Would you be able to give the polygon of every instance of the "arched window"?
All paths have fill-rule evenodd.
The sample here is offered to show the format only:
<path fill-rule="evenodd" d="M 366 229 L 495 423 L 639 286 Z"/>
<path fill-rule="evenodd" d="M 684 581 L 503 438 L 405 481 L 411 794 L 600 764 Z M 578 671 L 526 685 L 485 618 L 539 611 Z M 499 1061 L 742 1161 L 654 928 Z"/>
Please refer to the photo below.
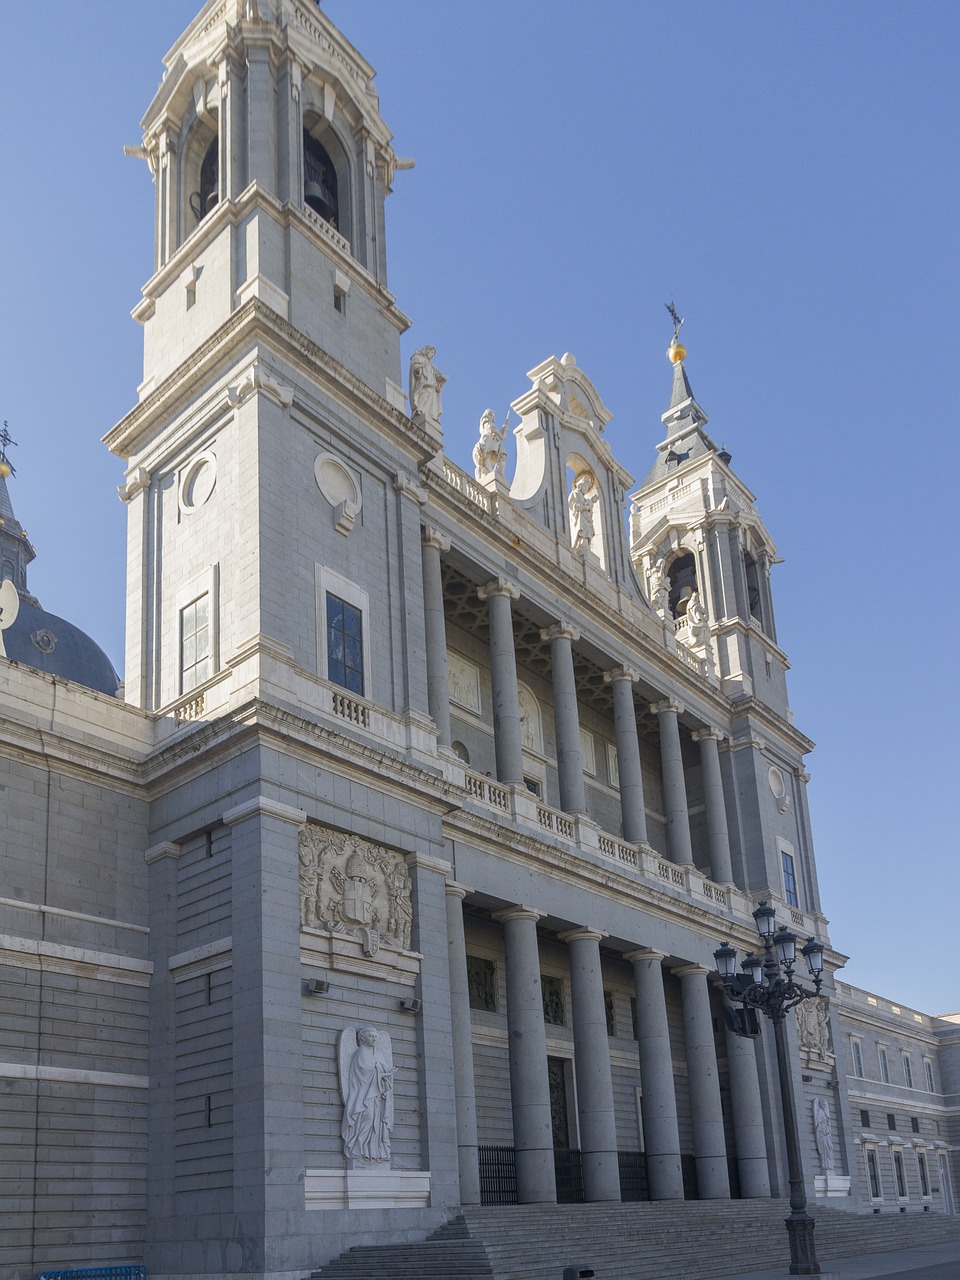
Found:
<path fill-rule="evenodd" d="M 304 174 L 304 202 L 313 211 L 335 228 L 339 230 L 339 205 L 337 173 L 332 160 L 325 148 L 305 129 L 303 135 Z"/>
<path fill-rule="evenodd" d="M 190 207 L 198 223 L 219 203 L 220 196 L 219 187 L 219 138 L 215 135 L 205 151 L 200 167 L 198 189 L 190 193 L 189 199 Z"/>
<path fill-rule="evenodd" d="M 748 599 L 749 613 L 759 622 L 763 621 L 762 612 L 759 568 L 754 558 L 749 552 L 744 552 L 744 562 Z"/>
<path fill-rule="evenodd" d="M 695 561 L 693 554 L 688 552 L 677 557 L 669 566 L 667 571 L 670 584 L 669 607 L 673 618 L 679 618 L 685 616 L 690 598 L 697 590 L 697 578 Z"/>

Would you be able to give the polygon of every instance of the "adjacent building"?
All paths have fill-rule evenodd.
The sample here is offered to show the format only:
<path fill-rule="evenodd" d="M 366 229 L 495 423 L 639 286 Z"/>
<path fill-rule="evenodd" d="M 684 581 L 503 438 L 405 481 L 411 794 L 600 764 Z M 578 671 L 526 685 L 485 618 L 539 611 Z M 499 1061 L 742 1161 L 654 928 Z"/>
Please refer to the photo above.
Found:
<path fill-rule="evenodd" d="M 388 288 L 384 206 L 397 163 L 367 64 L 311 0 L 210 0 L 166 56 L 164 77 L 143 121 L 143 151 L 156 185 L 156 269 L 134 314 L 144 329 L 144 375 L 136 405 L 105 439 L 127 468 L 121 494 L 128 511 L 126 672 L 121 692 L 102 652 L 27 595 L 29 547 L 0 474 L 3 564 L 0 748 L 5 829 L 0 941 L 0 1087 L 8 1195 L 0 1275 L 23 1278 L 49 1266 L 144 1259 L 154 1275 L 301 1275 L 358 1241 L 420 1238 L 466 1203 L 784 1196 L 786 1179 L 770 1036 L 740 1038 L 727 1027 L 712 954 L 722 940 L 755 948 L 754 907 L 764 899 L 797 934 L 826 946 L 826 1000 L 804 1004 L 790 1032 L 809 1198 L 852 1210 L 953 1212 L 960 1060 L 956 1023 L 899 1010 L 833 979 L 845 958 L 832 947 L 819 897 L 802 762 L 813 744 L 792 724 L 770 580 L 777 549 L 693 393 L 676 330 L 669 401 L 639 484 L 610 451 L 602 396 L 571 354 L 541 360 L 518 385 L 511 434 L 484 413 L 470 472 L 443 453 L 441 377 L 427 345 L 401 370 L 400 337 L 409 323 Z"/>

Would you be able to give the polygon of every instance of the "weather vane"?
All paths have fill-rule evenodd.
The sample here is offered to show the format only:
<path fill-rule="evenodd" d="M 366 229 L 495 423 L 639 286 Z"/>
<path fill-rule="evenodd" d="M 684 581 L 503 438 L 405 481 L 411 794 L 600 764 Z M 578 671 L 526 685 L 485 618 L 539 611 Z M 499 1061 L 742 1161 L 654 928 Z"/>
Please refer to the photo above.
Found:
<path fill-rule="evenodd" d="M 15 469 L 9 461 L 7 457 L 7 448 L 12 445 L 15 447 L 17 442 L 13 440 L 9 432 L 7 420 L 4 420 L 2 430 L 0 430 L 0 475 L 6 476 L 15 475 Z"/>
<path fill-rule="evenodd" d="M 677 344 L 680 329 L 685 320 L 679 316 L 673 301 L 668 304 L 664 304 L 674 323 L 673 343 Z"/>

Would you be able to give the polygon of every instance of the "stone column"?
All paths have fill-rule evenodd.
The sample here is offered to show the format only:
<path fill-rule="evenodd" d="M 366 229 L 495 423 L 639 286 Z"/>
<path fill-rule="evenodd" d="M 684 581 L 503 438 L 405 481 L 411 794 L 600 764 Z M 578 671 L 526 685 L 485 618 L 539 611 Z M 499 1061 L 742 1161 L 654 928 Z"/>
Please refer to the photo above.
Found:
<path fill-rule="evenodd" d="M 507 580 L 499 577 L 478 590 L 479 597 L 488 601 L 495 744 L 498 780 L 505 783 L 523 783 L 523 770 L 521 724 L 513 630 L 511 601 L 519 598 L 519 589 Z"/>
<path fill-rule="evenodd" d="M 733 883 L 732 865 L 718 747 L 722 734 L 713 728 L 705 728 L 694 732 L 693 737 L 700 745 L 705 811 L 712 880 L 722 884 Z"/>
<path fill-rule="evenodd" d="M 556 1203 L 556 1187 L 550 1099 L 536 923 L 542 915 L 531 908 L 518 906 L 496 914 L 493 918 L 503 923 L 505 942 L 509 1064 L 518 1203 Z"/>
<path fill-rule="evenodd" d="M 479 1177 L 474 1064 L 462 904 L 463 899 L 469 891 L 465 886 L 447 880 L 446 889 L 447 927 L 450 979 L 451 1024 L 456 1107 L 460 1199 L 463 1204 L 481 1204 Z"/>
<path fill-rule="evenodd" d="M 637 1029 L 642 1091 L 641 1103 L 649 1196 L 655 1200 L 684 1199 L 673 1068 L 661 964 L 664 954 L 653 950 L 643 949 L 627 953 L 624 958 L 633 963 L 637 1006 Z"/>
<path fill-rule="evenodd" d="M 178 843 L 164 842 L 145 850 L 144 857 L 148 870 L 148 954 L 154 970 L 149 989 L 151 1032 L 148 1044 L 148 1063 L 150 1086 L 146 1097 L 149 1139 L 149 1158 L 147 1162 L 147 1201 L 150 1220 L 156 1222 L 172 1217 L 175 1211 L 174 1175 L 176 1135 L 169 1118 L 176 1113 L 175 1083 L 176 1031 L 175 1004 L 175 982 L 168 963 L 177 950 L 177 865 L 181 850 Z"/>
<path fill-rule="evenodd" d="M 681 710 L 680 706 L 667 699 L 651 705 L 651 712 L 658 714 L 665 812 L 667 820 L 667 838 L 669 855 L 672 861 L 680 865 L 693 865 L 693 861 L 686 791 L 679 731 L 678 716 Z"/>
<path fill-rule="evenodd" d="M 392 643 L 402 690 L 404 716 L 432 734 L 433 725 L 426 723 L 429 706 L 428 673 L 426 667 L 426 618 L 414 608 L 404 608 L 400 613 L 399 625 L 392 627 Z M 401 579 L 410 598 L 423 591 L 421 507 L 427 502 L 428 491 L 418 484 L 416 478 L 402 470 L 395 472 L 394 486 L 397 497 L 397 554 L 399 559 Z"/>
<path fill-rule="evenodd" d="M 298 829 L 306 820 L 305 813 L 261 794 L 224 812 L 223 823 L 231 828 L 233 1096 L 233 1214 L 264 1214 L 263 1244 L 255 1252 L 254 1269 L 263 1268 L 289 1215 L 303 1211 L 304 1131 L 302 1066 L 303 1052 L 300 940 Z"/>
<path fill-rule="evenodd" d="M 561 935 L 561 940 L 566 941 L 570 952 L 571 979 L 577 1098 L 585 1197 L 587 1201 L 620 1201 L 620 1185 L 613 1089 L 603 990 L 599 941 L 606 935 L 594 929 L 581 928 Z"/>
<path fill-rule="evenodd" d="M 638 680 L 638 674 L 628 667 L 620 666 L 604 673 L 604 681 L 610 684 L 613 697 L 620 798 L 624 839 L 630 842 L 646 844 L 648 840 L 640 752 L 632 686 Z"/>
<path fill-rule="evenodd" d="M 422 1007 L 416 1018 L 419 1118 L 424 1167 L 431 1170 L 431 1206 L 458 1204 L 458 1133 L 456 1107 L 455 1056 L 450 1034 L 452 1021 L 446 879 L 452 868 L 447 861 L 417 851 L 405 856 L 411 882 L 411 905 L 413 909 L 412 949 L 421 954 L 418 993 Z"/>
<path fill-rule="evenodd" d="M 741 1198 L 768 1198 L 771 1193 L 755 1043 L 753 1039 L 738 1036 L 727 1027 L 725 1031 L 727 1057 L 729 1067 L 731 1100 Z"/>
<path fill-rule="evenodd" d="M 707 978 L 710 971 L 701 965 L 688 965 L 675 971 L 681 979 L 684 1027 L 688 1070 L 688 1081 L 699 1199 L 729 1198 L 729 1182 L 726 1160 L 726 1149 L 712 1019 Z"/>
<path fill-rule="evenodd" d="M 541 639 L 550 642 L 551 648 L 553 699 L 557 746 L 558 775 L 561 807 L 566 813 L 585 813 L 586 809 L 579 718 L 572 651 L 572 643 L 579 638 L 579 632 L 562 623 L 557 623 L 549 628 L 541 630 Z"/>
<path fill-rule="evenodd" d="M 450 550 L 450 541 L 431 526 L 422 529 L 422 559 L 428 704 L 429 712 L 437 727 L 439 745 L 450 747 L 452 741 L 449 696 L 448 664 L 440 555 Z"/>

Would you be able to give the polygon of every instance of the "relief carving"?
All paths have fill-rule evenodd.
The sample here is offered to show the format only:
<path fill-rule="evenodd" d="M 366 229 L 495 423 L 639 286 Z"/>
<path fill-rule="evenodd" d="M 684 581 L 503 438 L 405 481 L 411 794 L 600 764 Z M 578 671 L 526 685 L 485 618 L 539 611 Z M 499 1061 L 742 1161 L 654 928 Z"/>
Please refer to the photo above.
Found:
<path fill-rule="evenodd" d="M 821 998 L 814 1000 L 806 1000 L 797 1005 L 795 1011 L 797 1022 L 799 1048 L 808 1058 L 825 1063 L 831 1063 L 834 1057 L 830 1044 L 829 1019 L 829 1007 L 826 999 Z"/>
<path fill-rule="evenodd" d="M 307 824 L 300 829 L 298 842 L 301 925 L 305 928 L 323 929 L 356 937 L 367 955 L 375 955 L 382 946 L 409 951 L 413 918 L 410 877 L 405 863 L 399 854 L 353 835 Z"/>

